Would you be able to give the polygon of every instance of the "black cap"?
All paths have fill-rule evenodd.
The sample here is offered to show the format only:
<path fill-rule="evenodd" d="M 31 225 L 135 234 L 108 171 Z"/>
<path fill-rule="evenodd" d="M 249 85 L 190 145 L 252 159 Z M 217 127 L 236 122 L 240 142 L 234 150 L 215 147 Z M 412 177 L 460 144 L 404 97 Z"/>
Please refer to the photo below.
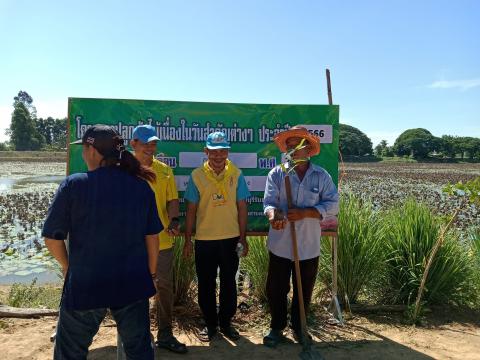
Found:
<path fill-rule="evenodd" d="M 88 128 L 81 139 L 70 143 L 71 144 L 87 144 L 91 145 L 101 154 L 105 156 L 109 155 L 113 155 L 121 150 L 123 146 L 123 139 L 116 130 L 112 127 L 107 125 L 98 124 L 92 126 Z"/>

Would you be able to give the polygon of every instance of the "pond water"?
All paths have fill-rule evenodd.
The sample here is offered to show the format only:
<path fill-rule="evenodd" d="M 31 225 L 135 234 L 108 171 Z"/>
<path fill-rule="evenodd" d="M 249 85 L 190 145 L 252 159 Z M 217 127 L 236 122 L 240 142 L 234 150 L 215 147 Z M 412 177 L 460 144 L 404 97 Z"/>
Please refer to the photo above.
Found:
<path fill-rule="evenodd" d="M 47 283 L 60 282 L 59 273 L 59 268 L 55 260 L 50 256 L 41 236 L 41 230 L 48 206 L 59 184 L 65 178 L 65 163 L 42 163 L 0 162 L 0 284 L 29 283 L 36 277 L 38 283 Z"/>
<path fill-rule="evenodd" d="M 0 192 L 6 192 L 12 190 L 24 189 L 29 188 L 33 185 L 38 184 L 58 184 L 66 177 L 63 175 L 44 175 L 40 176 L 31 176 L 17 179 L 13 178 L 4 177 L 0 177 Z"/>

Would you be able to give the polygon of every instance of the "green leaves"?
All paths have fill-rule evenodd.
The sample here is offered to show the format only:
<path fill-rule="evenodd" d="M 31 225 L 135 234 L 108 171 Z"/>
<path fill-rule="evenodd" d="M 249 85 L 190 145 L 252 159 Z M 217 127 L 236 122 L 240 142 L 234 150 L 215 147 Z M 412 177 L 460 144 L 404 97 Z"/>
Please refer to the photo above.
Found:
<path fill-rule="evenodd" d="M 339 295 L 342 300 L 346 295 L 351 303 L 355 303 L 362 289 L 380 281 L 383 272 L 384 256 L 383 250 L 384 232 L 380 214 L 374 211 L 371 202 L 351 193 L 343 193 L 340 202 L 340 210 L 338 218 L 338 275 Z M 321 272 L 318 277 L 324 282 L 329 284 L 331 277 L 331 268 L 328 264 L 331 257 L 331 247 L 327 241 L 322 240 L 321 263 Z"/>
<path fill-rule="evenodd" d="M 418 204 L 415 200 L 411 199 L 389 212 L 386 218 L 385 249 L 387 256 L 386 266 L 388 283 L 387 294 L 390 302 L 409 304 L 415 301 L 427 260 L 440 234 L 442 221 L 431 212 L 425 205 Z M 457 234 L 452 231 L 445 234 L 444 242 L 433 260 L 425 285 L 424 299 L 427 304 L 452 302 L 465 303 L 469 301 L 470 296 L 469 285 L 472 274 L 471 259 L 465 246 L 461 243 Z"/>
<path fill-rule="evenodd" d="M 455 184 L 448 183 L 443 189 L 444 192 L 452 196 L 464 196 L 468 197 L 469 201 L 478 205 L 480 205 L 480 177 L 478 177 L 465 183 L 461 182 L 461 181 Z"/>
<path fill-rule="evenodd" d="M 248 237 L 249 251 L 248 255 L 246 257 L 242 257 L 240 263 L 240 269 L 245 272 L 251 284 L 253 293 L 258 300 L 263 303 L 267 303 L 266 290 L 266 284 L 268 272 L 268 267 L 269 257 L 265 239 L 265 237 L 257 236 L 252 237 Z"/>

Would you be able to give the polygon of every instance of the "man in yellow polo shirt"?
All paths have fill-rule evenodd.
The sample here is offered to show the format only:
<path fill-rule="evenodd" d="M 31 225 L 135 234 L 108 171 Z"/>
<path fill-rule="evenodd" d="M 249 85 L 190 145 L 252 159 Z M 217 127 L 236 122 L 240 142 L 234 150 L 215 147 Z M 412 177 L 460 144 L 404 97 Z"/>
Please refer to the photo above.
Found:
<path fill-rule="evenodd" d="M 240 255 L 246 256 L 248 249 L 246 238 L 247 208 L 246 200 L 250 195 L 244 178 L 241 172 L 228 158 L 230 145 L 223 132 L 213 132 L 208 137 L 204 151 L 207 156 L 207 161 L 192 172 L 184 196 L 187 203 L 184 255 L 191 256 L 193 249 L 191 240 L 194 222 L 196 223 L 195 240 L 195 260 L 198 283 L 198 302 L 204 317 L 206 326 L 199 334 L 200 341 L 210 341 L 216 335 L 218 325 L 222 334 L 232 340 L 236 340 L 240 337 L 238 331 L 230 324 L 237 307 L 237 293 L 235 276 L 238 269 L 239 260 L 237 254 L 237 247 L 239 243 L 244 247 Z M 220 271 L 220 301 L 218 315 L 216 308 L 216 282 L 218 267 Z"/>
<path fill-rule="evenodd" d="M 156 201 L 159 217 L 165 228 L 159 235 L 160 245 L 156 278 L 157 295 L 156 300 L 157 319 L 158 329 L 156 346 L 178 353 L 187 353 L 186 345 L 179 342 L 172 333 L 173 295 L 173 236 L 179 234 L 179 207 L 178 194 L 172 169 L 162 162 L 155 159 L 154 157 L 159 139 L 156 135 L 154 127 L 147 125 L 139 125 L 134 129 L 130 143 L 135 153 L 135 157 L 139 160 L 141 164 L 148 167 L 156 173 L 156 181 L 149 183 L 155 194 Z"/>

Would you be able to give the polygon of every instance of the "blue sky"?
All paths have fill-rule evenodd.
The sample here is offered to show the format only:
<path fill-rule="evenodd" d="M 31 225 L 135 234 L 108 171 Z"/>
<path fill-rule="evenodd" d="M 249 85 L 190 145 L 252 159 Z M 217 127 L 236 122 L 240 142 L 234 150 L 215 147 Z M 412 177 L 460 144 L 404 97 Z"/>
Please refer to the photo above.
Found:
<path fill-rule="evenodd" d="M 424 127 L 438 137 L 444 134 L 480 137 L 480 1 L 301 1 L 160 1 L 89 1 L 52 1 L 0 0 L 0 141 L 7 140 L 3 130 L 9 126 L 14 96 L 22 89 L 30 93 L 40 116 L 66 117 L 68 97 L 92 97 L 254 103 L 327 104 L 325 69 L 331 69 L 334 104 L 340 104 L 340 121 L 358 128 L 367 134 L 375 144 L 385 138 L 391 145 L 400 133 L 409 128 Z"/>

